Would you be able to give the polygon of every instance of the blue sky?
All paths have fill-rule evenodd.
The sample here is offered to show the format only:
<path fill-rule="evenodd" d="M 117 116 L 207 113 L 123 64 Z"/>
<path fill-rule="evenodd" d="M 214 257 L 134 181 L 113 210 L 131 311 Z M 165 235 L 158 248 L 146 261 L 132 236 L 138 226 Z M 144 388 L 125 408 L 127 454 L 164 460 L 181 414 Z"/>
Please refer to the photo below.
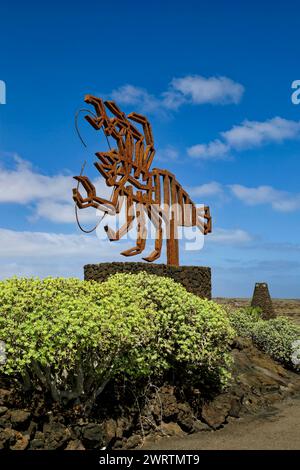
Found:
<path fill-rule="evenodd" d="M 105 146 L 83 122 L 80 127 L 90 147 L 87 152 L 81 145 L 74 130 L 74 113 L 82 106 L 84 94 L 90 93 L 115 99 L 126 112 L 137 111 L 146 114 L 153 126 L 157 154 L 154 166 L 166 168 L 175 173 L 183 186 L 188 188 L 195 201 L 210 205 L 214 223 L 214 234 L 206 238 L 204 249 L 198 252 L 181 252 L 181 263 L 212 266 L 214 295 L 250 296 L 256 281 L 268 281 L 273 297 L 299 297 L 300 257 L 299 224 L 300 203 L 299 170 L 300 107 L 291 103 L 292 81 L 300 79 L 299 62 L 300 2 L 238 1 L 154 1 L 150 3 L 118 0 L 113 3 L 98 1 L 56 2 L 1 2 L 1 46 L 0 79 L 6 82 L 6 105 L 0 105 L 0 238 L 1 278 L 13 275 L 44 275 L 82 276 L 82 264 L 120 259 L 121 245 L 100 241 L 92 235 L 80 235 L 74 222 L 71 197 L 72 176 L 79 173 L 83 159 L 88 158 L 87 175 L 97 177 L 92 167 L 94 150 Z M 92 225 L 92 214 L 83 216 L 87 225 Z M 103 182 L 99 181 L 99 189 L 104 191 Z"/>

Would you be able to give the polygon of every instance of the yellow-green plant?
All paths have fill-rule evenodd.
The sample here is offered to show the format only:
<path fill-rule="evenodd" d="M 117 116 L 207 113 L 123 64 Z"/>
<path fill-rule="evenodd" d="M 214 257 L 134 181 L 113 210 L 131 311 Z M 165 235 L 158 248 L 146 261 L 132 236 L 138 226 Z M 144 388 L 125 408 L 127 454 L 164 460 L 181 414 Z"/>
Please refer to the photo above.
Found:
<path fill-rule="evenodd" d="M 228 377 L 229 361 L 228 350 L 233 334 L 228 318 L 222 308 L 213 302 L 198 298 L 170 279 L 141 273 L 137 274 L 116 274 L 101 284 L 94 282 L 75 279 L 22 279 L 14 278 L 0 282 L 0 339 L 6 344 L 6 362 L 0 366 L 0 372 L 22 378 L 26 387 L 39 386 L 51 393 L 53 399 L 59 401 L 77 399 L 90 408 L 111 379 L 123 375 L 132 380 L 150 376 L 155 377 L 171 368 L 182 367 L 205 378 L 210 376 L 224 383 Z"/>
<path fill-rule="evenodd" d="M 278 317 L 267 321 L 261 320 L 253 325 L 252 336 L 253 341 L 259 348 L 284 365 L 297 371 L 300 371 L 299 361 L 294 362 L 293 357 L 295 350 L 294 346 L 298 341 L 298 347 L 299 349 L 300 335 L 300 327 L 294 323 L 289 319 L 285 317 Z"/>
<path fill-rule="evenodd" d="M 255 345 L 274 359 L 280 362 L 284 365 L 297 371 L 300 371 L 299 364 L 292 360 L 295 352 L 294 346 L 297 341 L 300 342 L 300 327 L 287 317 L 280 316 L 276 318 L 268 320 L 262 319 L 260 310 L 252 308 L 245 308 L 234 311 L 230 314 L 230 321 L 237 334 L 237 335 L 251 338 Z"/>

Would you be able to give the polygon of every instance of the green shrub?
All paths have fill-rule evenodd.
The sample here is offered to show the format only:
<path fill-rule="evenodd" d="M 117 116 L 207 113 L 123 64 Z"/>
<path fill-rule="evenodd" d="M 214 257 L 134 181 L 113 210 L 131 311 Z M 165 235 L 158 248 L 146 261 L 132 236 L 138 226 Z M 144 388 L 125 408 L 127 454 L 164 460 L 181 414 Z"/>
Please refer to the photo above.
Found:
<path fill-rule="evenodd" d="M 259 309 L 247 308 L 232 312 L 230 316 L 230 321 L 238 336 L 242 336 L 251 338 L 256 346 L 276 360 L 286 366 L 295 370 L 299 370 L 299 366 L 293 358 L 297 352 L 295 342 L 300 340 L 300 327 L 286 317 L 279 317 L 268 320 L 263 320 Z"/>
<path fill-rule="evenodd" d="M 292 321 L 285 317 L 276 317 L 278 318 L 271 319 L 267 321 L 261 320 L 254 324 L 252 332 L 252 337 L 255 344 L 262 350 L 278 361 L 290 368 L 297 370 L 300 370 L 298 365 L 292 360 L 293 356 L 296 351 L 294 346 L 295 342 L 300 340 L 300 327 L 293 323 Z"/>
<path fill-rule="evenodd" d="M 183 367 L 203 378 L 212 377 L 225 384 L 228 375 L 229 361 L 228 346 L 234 334 L 227 316 L 221 307 L 211 301 L 203 300 L 189 293 L 180 285 L 170 279 L 140 273 L 135 275 L 127 274 L 116 274 L 101 284 L 73 279 L 11 279 L 0 283 L 0 339 L 6 343 L 7 362 L 0 369 L 5 374 L 22 377 L 26 386 L 42 386 L 44 390 L 50 391 L 54 400 L 68 400 L 76 398 L 91 407 L 110 379 L 123 375 L 131 380 L 158 375 L 172 368 Z"/>
<path fill-rule="evenodd" d="M 252 337 L 252 331 L 254 323 L 261 319 L 261 310 L 257 308 L 248 307 L 246 308 L 242 308 L 234 311 L 230 313 L 230 321 L 238 336 L 247 337 Z"/>

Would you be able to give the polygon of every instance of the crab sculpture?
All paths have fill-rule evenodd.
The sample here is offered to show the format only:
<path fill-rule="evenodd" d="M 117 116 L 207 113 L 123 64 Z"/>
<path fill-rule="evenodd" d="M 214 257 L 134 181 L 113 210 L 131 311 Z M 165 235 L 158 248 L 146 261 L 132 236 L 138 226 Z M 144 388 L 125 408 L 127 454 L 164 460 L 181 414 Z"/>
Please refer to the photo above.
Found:
<path fill-rule="evenodd" d="M 167 246 L 167 265 L 179 265 L 179 249 L 177 231 L 179 226 L 189 227 L 196 226 L 205 235 L 211 232 L 212 228 L 210 212 L 208 205 L 198 209 L 186 191 L 182 187 L 173 174 L 166 170 L 151 167 L 155 154 L 153 135 L 151 126 L 146 117 L 140 114 L 133 112 L 127 115 L 112 101 L 106 101 L 91 95 L 87 95 L 84 101 L 94 107 L 95 113 L 88 114 L 84 118 L 97 130 L 102 129 L 107 137 L 112 137 L 116 143 L 115 147 L 106 152 L 96 152 L 97 160 L 94 164 L 97 169 L 104 178 L 107 185 L 113 188 L 112 199 L 108 200 L 97 195 L 96 189 L 88 177 L 82 175 L 73 177 L 77 180 L 77 187 L 73 189 L 73 199 L 79 209 L 93 207 L 110 214 L 116 214 L 120 213 L 124 199 L 126 204 L 126 222 L 116 231 L 106 225 L 105 227 L 109 240 L 114 241 L 119 240 L 132 228 L 135 218 L 137 223 L 137 238 L 135 246 L 121 253 L 125 256 L 133 256 L 142 253 L 146 246 L 147 237 L 146 216 L 155 227 L 155 244 L 154 249 L 144 260 L 150 262 L 157 260 L 161 256 L 164 229 Z M 81 183 L 86 193 L 83 197 L 78 188 Z"/>

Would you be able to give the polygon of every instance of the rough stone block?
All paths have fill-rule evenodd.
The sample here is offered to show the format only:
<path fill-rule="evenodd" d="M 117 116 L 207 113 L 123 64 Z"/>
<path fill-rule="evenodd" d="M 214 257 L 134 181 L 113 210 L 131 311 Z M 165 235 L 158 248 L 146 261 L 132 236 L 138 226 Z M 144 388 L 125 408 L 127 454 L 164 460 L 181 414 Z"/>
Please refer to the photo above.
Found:
<path fill-rule="evenodd" d="M 160 276 L 167 276 L 182 284 L 187 290 L 202 298 L 211 299 L 211 270 L 209 267 L 195 266 L 170 266 L 163 264 L 151 264 L 140 262 L 115 262 L 111 263 L 88 264 L 84 266 L 84 279 L 102 282 L 106 280 L 111 275 L 121 272 L 126 272 L 137 273 L 143 271 Z"/>
<path fill-rule="evenodd" d="M 274 318 L 276 315 L 274 310 L 267 283 L 256 283 L 255 286 L 252 300 L 251 305 L 253 307 L 257 307 L 261 308 L 262 312 L 262 316 L 265 320 L 266 319 Z"/>

